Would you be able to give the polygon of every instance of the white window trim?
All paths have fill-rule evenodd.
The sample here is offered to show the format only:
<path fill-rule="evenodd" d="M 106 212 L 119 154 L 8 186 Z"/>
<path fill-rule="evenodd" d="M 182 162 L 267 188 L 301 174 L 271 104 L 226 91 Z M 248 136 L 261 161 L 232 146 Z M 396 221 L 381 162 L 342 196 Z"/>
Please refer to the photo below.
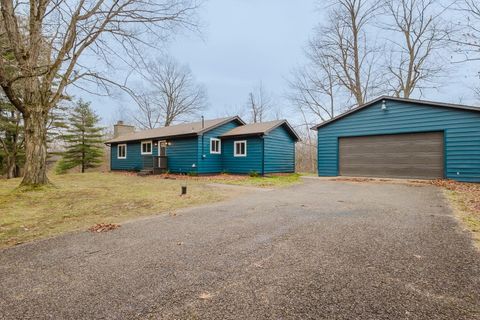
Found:
<path fill-rule="evenodd" d="M 221 142 L 221 140 L 217 138 L 210 138 L 210 154 L 221 154 L 222 147 Z M 218 151 L 213 151 L 212 148 L 212 141 L 218 141 L 219 149 Z"/>
<path fill-rule="evenodd" d="M 152 155 L 153 149 L 153 143 L 150 139 L 150 141 L 142 141 L 141 144 L 141 155 Z M 149 144 L 151 145 L 151 149 L 150 152 L 143 152 L 143 145 L 145 144 Z"/>
<path fill-rule="evenodd" d="M 118 144 L 117 147 L 117 159 L 126 159 L 127 157 L 127 144 Z M 122 147 L 122 145 L 125 149 L 125 155 L 124 157 L 120 157 L 119 154 L 120 154 L 119 151 L 120 147 Z"/>
<path fill-rule="evenodd" d="M 234 157 L 247 157 L 247 142 L 246 140 L 242 140 L 240 141 L 235 141 L 234 144 Z M 237 144 L 240 144 L 243 143 L 245 144 L 245 153 L 243 154 L 237 154 Z"/>

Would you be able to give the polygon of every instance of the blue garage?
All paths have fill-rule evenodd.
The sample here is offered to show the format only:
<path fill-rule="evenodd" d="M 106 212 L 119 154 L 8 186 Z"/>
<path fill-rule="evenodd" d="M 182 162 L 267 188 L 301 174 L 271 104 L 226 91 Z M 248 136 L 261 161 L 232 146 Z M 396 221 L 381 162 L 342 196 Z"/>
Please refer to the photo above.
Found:
<path fill-rule="evenodd" d="M 318 132 L 318 176 L 359 176 L 432 179 L 445 178 L 468 182 L 480 182 L 480 108 L 469 106 L 410 99 L 383 96 L 311 128 Z"/>

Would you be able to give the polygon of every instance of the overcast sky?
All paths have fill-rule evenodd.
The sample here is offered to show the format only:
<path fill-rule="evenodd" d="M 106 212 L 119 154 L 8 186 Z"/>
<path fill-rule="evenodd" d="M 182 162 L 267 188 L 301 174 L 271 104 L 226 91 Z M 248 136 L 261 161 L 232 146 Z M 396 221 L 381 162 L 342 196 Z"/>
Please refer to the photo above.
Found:
<path fill-rule="evenodd" d="M 282 108 L 282 117 L 295 118 L 283 96 L 288 88 L 286 80 L 292 68 L 305 62 L 303 49 L 314 28 L 322 19 L 322 12 L 318 10 L 318 1 L 312 0 L 293 1 L 289 0 L 209 0 L 199 14 L 205 25 L 202 37 L 197 35 L 179 36 L 169 47 L 169 52 L 180 62 L 189 65 L 197 80 L 206 86 L 209 99 L 209 107 L 204 113 L 207 118 L 223 116 L 230 110 L 238 110 L 246 104 L 248 92 L 261 81 L 266 89 L 274 94 L 276 103 Z M 476 101 L 471 89 L 478 80 L 471 67 L 454 64 L 442 90 L 427 92 L 423 98 L 469 104 L 474 104 Z M 118 105 L 122 104 L 132 109 L 136 107 L 126 98 L 101 98 L 81 93 L 83 98 L 92 101 L 92 105 L 102 118 L 105 124 L 110 124 L 119 119 Z"/>

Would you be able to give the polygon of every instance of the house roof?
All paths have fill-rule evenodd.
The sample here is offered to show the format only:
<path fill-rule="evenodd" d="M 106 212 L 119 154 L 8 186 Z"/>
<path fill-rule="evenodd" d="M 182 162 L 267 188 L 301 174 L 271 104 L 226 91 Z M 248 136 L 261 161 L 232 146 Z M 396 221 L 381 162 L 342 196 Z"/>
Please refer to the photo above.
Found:
<path fill-rule="evenodd" d="M 256 123 L 240 126 L 229 131 L 222 135 L 221 137 L 247 136 L 252 135 L 260 135 L 267 134 L 273 130 L 285 124 L 285 126 L 292 136 L 294 136 L 296 141 L 300 141 L 300 137 L 298 135 L 288 122 L 287 120 L 276 120 L 274 121 Z"/>
<path fill-rule="evenodd" d="M 221 118 L 210 120 L 205 120 L 202 126 L 202 121 L 187 123 L 152 129 L 140 131 L 123 135 L 120 136 L 107 141 L 107 144 L 113 143 L 144 140 L 156 138 L 164 138 L 185 136 L 198 135 L 213 129 L 217 127 L 232 121 L 237 121 L 242 124 L 246 123 L 238 116 L 231 117 Z"/>
<path fill-rule="evenodd" d="M 312 130 L 316 130 L 319 128 L 336 121 L 346 116 L 361 110 L 383 100 L 411 103 L 430 106 L 439 107 L 452 108 L 480 112 L 480 107 L 471 106 L 456 104 L 437 102 L 425 100 L 411 99 L 395 97 L 387 96 L 381 96 L 377 98 L 364 104 L 350 110 L 344 113 L 333 118 L 323 122 L 311 128 Z"/>

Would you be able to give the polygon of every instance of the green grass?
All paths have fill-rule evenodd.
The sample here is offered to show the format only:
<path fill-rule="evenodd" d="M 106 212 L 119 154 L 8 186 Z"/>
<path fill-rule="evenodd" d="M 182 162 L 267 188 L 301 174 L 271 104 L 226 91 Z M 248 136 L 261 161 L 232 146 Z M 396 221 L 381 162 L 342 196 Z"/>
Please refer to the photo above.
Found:
<path fill-rule="evenodd" d="M 84 230 L 97 223 L 117 223 L 137 217 L 155 214 L 179 208 L 218 201 L 227 197 L 227 193 L 217 188 L 206 187 L 205 183 L 194 181 L 188 181 L 188 196 L 179 196 L 183 181 L 159 179 L 155 177 L 144 178 L 133 175 L 106 173 L 87 173 L 83 174 L 69 174 L 49 177 L 53 185 L 29 191 L 17 188 L 20 183 L 20 179 L 0 180 L 0 248 L 34 239 L 47 237 L 74 230 Z"/>

